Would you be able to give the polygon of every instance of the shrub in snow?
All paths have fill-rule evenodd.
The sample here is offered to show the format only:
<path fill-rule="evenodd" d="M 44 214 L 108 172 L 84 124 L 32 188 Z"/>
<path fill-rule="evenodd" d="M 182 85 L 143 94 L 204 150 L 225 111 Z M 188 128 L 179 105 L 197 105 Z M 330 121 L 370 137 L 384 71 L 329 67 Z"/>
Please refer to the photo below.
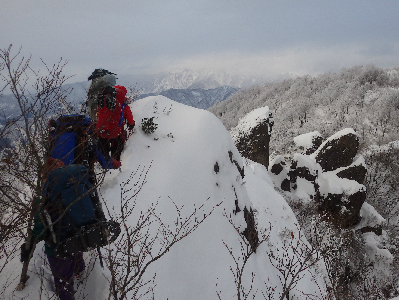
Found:
<path fill-rule="evenodd" d="M 154 123 L 154 117 L 150 117 L 152 118 L 143 118 L 141 123 L 141 127 L 144 133 L 148 135 L 152 134 L 157 129 L 158 125 L 159 124 Z"/>

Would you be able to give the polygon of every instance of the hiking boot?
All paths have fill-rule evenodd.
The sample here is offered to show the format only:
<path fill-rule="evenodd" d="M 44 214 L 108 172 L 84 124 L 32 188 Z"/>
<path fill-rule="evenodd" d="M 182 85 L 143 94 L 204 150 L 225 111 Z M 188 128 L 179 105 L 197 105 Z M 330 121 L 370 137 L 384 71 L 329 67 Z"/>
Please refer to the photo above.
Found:
<path fill-rule="evenodd" d="M 77 285 L 79 285 L 83 283 L 84 277 L 84 271 L 81 271 L 81 272 L 74 275 L 74 280 Z"/>

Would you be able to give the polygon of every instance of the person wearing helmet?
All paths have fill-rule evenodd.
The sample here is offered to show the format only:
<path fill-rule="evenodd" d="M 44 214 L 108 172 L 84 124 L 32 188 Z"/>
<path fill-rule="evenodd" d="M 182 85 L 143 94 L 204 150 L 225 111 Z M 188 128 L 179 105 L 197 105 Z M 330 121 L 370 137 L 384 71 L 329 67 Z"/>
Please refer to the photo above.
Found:
<path fill-rule="evenodd" d="M 97 110 L 98 100 L 103 91 L 107 87 L 111 87 L 115 86 L 117 77 L 116 79 L 115 74 L 105 69 L 95 69 L 92 74 L 88 78 L 88 80 L 92 80 L 88 92 L 87 102 L 86 103 L 89 116 L 94 122 L 97 118 Z"/>

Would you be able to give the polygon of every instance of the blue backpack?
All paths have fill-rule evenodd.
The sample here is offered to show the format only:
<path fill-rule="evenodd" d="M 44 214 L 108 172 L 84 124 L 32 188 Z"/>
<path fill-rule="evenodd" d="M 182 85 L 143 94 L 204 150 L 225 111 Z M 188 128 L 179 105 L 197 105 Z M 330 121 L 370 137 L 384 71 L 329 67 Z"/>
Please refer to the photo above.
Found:
<path fill-rule="evenodd" d="M 85 134 L 91 124 L 91 120 L 87 116 L 76 114 L 66 115 L 61 116 L 56 120 L 50 120 L 49 124 L 50 128 L 50 132 L 49 136 L 50 142 L 50 156 L 54 158 L 59 159 L 66 165 L 73 163 L 81 163 L 86 159 L 83 147 L 81 146 L 84 142 Z"/>

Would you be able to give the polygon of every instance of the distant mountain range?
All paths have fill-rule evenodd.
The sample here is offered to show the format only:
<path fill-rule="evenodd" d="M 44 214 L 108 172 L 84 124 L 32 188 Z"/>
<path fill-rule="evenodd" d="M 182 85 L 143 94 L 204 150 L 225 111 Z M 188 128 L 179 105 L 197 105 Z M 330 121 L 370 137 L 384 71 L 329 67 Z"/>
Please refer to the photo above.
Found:
<path fill-rule="evenodd" d="M 231 74 L 221 71 L 199 70 L 201 71 L 185 70 L 177 72 L 162 73 L 151 75 L 138 75 L 118 76 L 118 82 L 126 86 L 134 86 L 141 90 L 143 94 L 148 94 L 150 93 L 159 94 L 164 91 L 171 89 L 203 89 L 205 90 L 218 88 L 223 86 L 227 86 L 239 89 L 248 87 L 254 85 L 263 84 L 266 80 L 266 78 L 261 76 L 250 76 Z"/>
<path fill-rule="evenodd" d="M 15 118 L 21 114 L 20 109 L 13 95 L 0 95 L 0 128 L 2 124 L 3 126 L 7 120 L 11 120 Z"/>
<path fill-rule="evenodd" d="M 150 96 L 162 95 L 170 99 L 180 103 L 202 109 L 207 109 L 215 104 L 228 98 L 239 89 L 227 86 L 218 87 L 218 88 L 210 89 L 169 89 L 158 93 L 154 93 L 144 94 L 140 95 L 139 99 L 144 98 Z"/>
<path fill-rule="evenodd" d="M 162 95 L 177 102 L 198 108 L 207 109 L 217 103 L 226 99 L 240 89 L 264 83 L 267 79 L 256 76 L 232 75 L 225 72 L 217 72 L 206 70 L 197 71 L 189 70 L 183 70 L 178 72 L 163 73 L 150 75 L 118 75 L 117 84 L 126 86 L 128 90 L 131 88 L 140 92 L 142 98 L 153 95 Z M 68 91 L 67 101 L 74 110 L 80 110 L 80 107 L 85 101 L 90 81 L 83 81 L 64 85 L 63 88 Z M 11 119 L 19 114 L 19 110 L 11 95 L 2 95 L 0 98 L 0 125 L 4 125 L 6 121 Z"/>

